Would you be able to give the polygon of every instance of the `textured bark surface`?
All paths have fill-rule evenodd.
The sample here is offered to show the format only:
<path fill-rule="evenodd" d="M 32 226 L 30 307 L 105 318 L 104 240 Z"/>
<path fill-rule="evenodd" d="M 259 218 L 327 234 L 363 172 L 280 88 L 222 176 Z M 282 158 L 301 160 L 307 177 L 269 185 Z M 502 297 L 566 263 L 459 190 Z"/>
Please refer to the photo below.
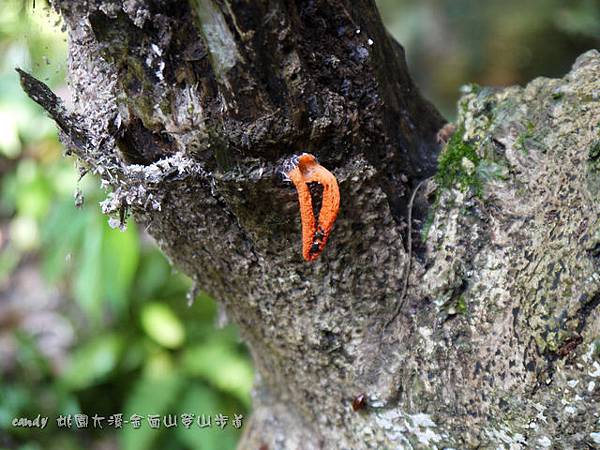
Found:
<path fill-rule="evenodd" d="M 402 48 L 387 37 L 372 1 L 164 1 L 54 0 L 68 26 L 70 41 L 70 75 L 77 111 L 67 112 L 44 86 L 22 73 L 24 89 L 56 119 L 66 146 L 112 190 L 103 206 L 115 223 L 128 210 L 144 225 L 173 263 L 223 304 L 227 316 L 239 325 L 258 369 L 253 416 L 239 447 L 244 449 L 517 448 L 527 447 L 584 448 L 600 445 L 600 385 L 600 274 L 600 53 L 592 51 L 582 56 L 563 80 L 537 79 L 524 88 L 490 89 L 472 86 L 460 102 L 458 130 L 440 156 L 438 177 L 425 183 L 415 204 L 416 224 L 408 294 L 396 318 L 409 256 L 405 248 L 407 205 L 415 185 L 435 173 L 438 149 L 434 135 L 444 122 L 432 106 L 421 98 L 408 75 Z M 325 252 L 316 263 L 306 263 L 301 259 L 299 215 L 295 191 L 279 177 L 284 159 L 307 149 L 338 178 L 342 202 L 340 214 Z M 355 413 L 351 404 L 363 393 L 367 405 Z"/>

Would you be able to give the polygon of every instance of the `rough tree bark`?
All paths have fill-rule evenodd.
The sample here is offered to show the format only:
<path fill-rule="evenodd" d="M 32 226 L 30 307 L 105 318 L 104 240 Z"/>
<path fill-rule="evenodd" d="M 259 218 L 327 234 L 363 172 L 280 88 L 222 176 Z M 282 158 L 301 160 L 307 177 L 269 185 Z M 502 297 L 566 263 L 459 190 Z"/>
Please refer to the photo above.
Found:
<path fill-rule="evenodd" d="M 68 112 L 45 86 L 22 73 L 23 87 L 57 121 L 66 147 L 111 190 L 103 209 L 117 221 L 128 211 L 145 226 L 171 261 L 223 305 L 228 317 L 239 325 L 258 368 L 253 415 L 239 448 L 248 449 L 519 448 L 582 448 L 599 446 L 600 318 L 600 205 L 600 54 L 594 50 L 580 57 L 564 79 L 536 79 L 527 86 L 495 90 L 472 86 L 459 103 L 458 131 L 440 155 L 435 136 L 445 121 L 419 93 L 408 74 L 402 48 L 386 34 L 372 0 L 307 0 L 303 1 L 171 0 L 53 0 L 69 28 L 70 76 L 76 109 Z M 305 149 L 315 154 L 339 181 L 342 201 L 340 215 L 324 254 L 313 264 L 301 259 L 299 215 L 295 191 L 278 176 L 284 159 Z M 407 216 L 410 196 L 418 183 L 437 173 L 415 196 L 412 263 L 407 252 Z M 406 269 L 410 268 L 408 293 L 396 317 Z"/>

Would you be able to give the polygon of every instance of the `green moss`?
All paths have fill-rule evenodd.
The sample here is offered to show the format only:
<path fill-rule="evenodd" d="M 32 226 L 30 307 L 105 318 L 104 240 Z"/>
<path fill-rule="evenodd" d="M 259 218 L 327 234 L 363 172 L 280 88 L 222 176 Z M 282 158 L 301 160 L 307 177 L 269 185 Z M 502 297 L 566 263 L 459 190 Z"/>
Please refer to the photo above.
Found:
<path fill-rule="evenodd" d="M 168 95 L 165 95 L 161 100 L 158 106 L 161 111 L 164 115 L 168 117 L 172 114 L 171 107 L 171 103 Z"/>
<path fill-rule="evenodd" d="M 154 89 L 153 80 L 148 77 L 146 73 L 142 62 L 134 55 L 125 54 L 123 59 L 117 62 L 123 75 L 123 84 L 126 94 L 120 100 L 128 105 L 141 120 L 146 128 L 153 129 L 156 124 L 157 120 L 155 116 L 155 98 L 153 94 Z M 171 114 L 171 107 L 168 96 L 164 96 L 158 106 L 166 117 Z"/>
<path fill-rule="evenodd" d="M 526 131 L 518 136 L 516 140 L 515 144 L 524 154 L 528 154 L 528 150 L 525 144 L 528 139 L 532 139 L 534 137 L 535 125 L 529 120 L 526 125 Z"/>
<path fill-rule="evenodd" d="M 532 121 L 528 121 L 527 126 L 527 133 L 531 136 L 533 136 L 533 132 L 535 131 L 535 126 Z"/>
<path fill-rule="evenodd" d="M 600 171 L 600 140 L 597 140 L 591 147 L 588 153 L 588 159 L 590 163 L 591 169 L 594 171 Z"/>
<path fill-rule="evenodd" d="M 102 45 L 101 53 L 104 58 L 115 65 L 119 73 L 119 83 L 122 87 L 122 93 L 119 97 L 119 102 L 125 104 L 133 110 L 134 114 L 140 118 L 147 129 L 154 129 L 158 124 L 158 120 L 155 116 L 155 108 L 160 92 L 156 90 L 155 78 L 147 66 L 146 61 L 147 56 L 142 49 L 149 47 L 149 39 L 131 20 L 125 13 L 118 13 L 116 18 L 109 20 L 107 16 L 101 15 L 95 15 L 92 19 L 92 26 L 97 39 Z M 170 115 L 170 103 L 159 105 L 165 115 Z"/>
<path fill-rule="evenodd" d="M 436 181 L 441 188 L 448 189 L 456 186 L 464 192 L 471 189 L 479 196 L 482 194 L 483 183 L 478 174 L 477 168 L 480 164 L 481 160 L 473 146 L 463 140 L 464 128 L 460 127 L 454 134 L 448 143 L 447 148 L 441 153 L 438 164 L 438 170 L 436 176 Z"/>
<path fill-rule="evenodd" d="M 457 300 L 456 305 L 456 309 L 457 313 L 462 314 L 466 314 L 468 310 L 467 307 L 466 301 L 464 295 L 460 295 Z"/>
<path fill-rule="evenodd" d="M 559 339 L 556 332 L 551 332 L 547 334 L 545 342 L 546 344 L 546 349 L 551 352 L 555 353 L 558 351 L 559 345 Z"/>

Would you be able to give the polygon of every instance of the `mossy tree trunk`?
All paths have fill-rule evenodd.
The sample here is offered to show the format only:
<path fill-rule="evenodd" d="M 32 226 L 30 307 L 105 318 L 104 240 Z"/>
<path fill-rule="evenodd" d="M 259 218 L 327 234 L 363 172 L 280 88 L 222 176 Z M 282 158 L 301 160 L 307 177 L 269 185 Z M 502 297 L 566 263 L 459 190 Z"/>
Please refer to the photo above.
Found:
<path fill-rule="evenodd" d="M 246 449 L 514 448 L 527 447 L 585 448 L 599 445 L 600 358 L 596 348 L 600 331 L 600 203 L 600 55 L 595 50 L 582 56 L 563 80 L 536 79 L 525 88 L 494 90 L 475 87 L 461 99 L 458 130 L 440 156 L 438 177 L 424 182 L 413 205 L 412 253 L 408 253 L 408 212 L 415 186 L 435 174 L 440 149 L 435 137 L 445 120 L 419 94 L 408 74 L 402 48 L 385 33 L 372 0 L 284 1 L 53 0 L 69 28 L 70 76 L 76 111 L 66 111 L 46 87 L 22 73 L 24 89 L 57 120 L 65 145 L 112 190 L 103 208 L 117 223 L 124 212 L 132 212 L 176 265 L 222 304 L 229 318 L 238 324 L 258 368 L 253 415 L 239 447 Z M 298 206 L 293 188 L 278 176 L 285 159 L 304 150 L 313 153 L 338 178 L 342 200 L 339 217 L 323 255 L 314 264 L 302 261 Z M 409 274 L 407 298 L 402 298 L 405 274 Z"/>

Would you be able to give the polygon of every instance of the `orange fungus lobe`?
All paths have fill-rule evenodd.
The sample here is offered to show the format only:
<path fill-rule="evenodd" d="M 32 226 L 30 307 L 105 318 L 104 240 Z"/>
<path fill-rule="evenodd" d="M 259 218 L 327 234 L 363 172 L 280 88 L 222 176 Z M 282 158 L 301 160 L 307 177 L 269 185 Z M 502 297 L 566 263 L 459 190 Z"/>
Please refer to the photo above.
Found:
<path fill-rule="evenodd" d="M 313 261 L 317 259 L 324 248 L 338 213 L 340 201 L 338 184 L 334 175 L 318 163 L 312 154 L 304 153 L 292 159 L 292 167 L 285 173 L 294 184 L 297 190 L 300 208 L 302 227 L 302 251 L 305 261 Z"/>

